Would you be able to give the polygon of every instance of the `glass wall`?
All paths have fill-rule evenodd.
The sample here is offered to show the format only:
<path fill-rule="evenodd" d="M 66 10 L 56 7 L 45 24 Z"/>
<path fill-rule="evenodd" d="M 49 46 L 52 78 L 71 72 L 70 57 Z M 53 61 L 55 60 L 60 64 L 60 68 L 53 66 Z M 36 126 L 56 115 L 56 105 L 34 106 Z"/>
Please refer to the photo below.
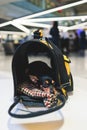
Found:
<path fill-rule="evenodd" d="M 30 2 L 33 4 L 34 4 L 39 7 L 46 9 L 54 8 L 55 7 L 59 5 L 60 5 L 60 1 L 56 0 L 27 0 Z"/>

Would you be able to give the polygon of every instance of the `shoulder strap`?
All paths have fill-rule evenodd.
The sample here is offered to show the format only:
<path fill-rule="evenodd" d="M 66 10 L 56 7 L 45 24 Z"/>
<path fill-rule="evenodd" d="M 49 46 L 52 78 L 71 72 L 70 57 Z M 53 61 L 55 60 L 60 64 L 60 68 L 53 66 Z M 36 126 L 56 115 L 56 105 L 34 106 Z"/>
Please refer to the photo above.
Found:
<path fill-rule="evenodd" d="M 58 95 L 58 99 L 61 100 L 62 104 L 61 102 L 60 105 L 50 108 L 46 110 L 42 110 L 37 112 L 33 112 L 23 115 L 25 114 L 16 114 L 12 112 L 12 111 L 16 105 L 20 102 L 21 98 L 18 98 L 10 107 L 8 111 L 9 115 L 16 118 L 28 118 L 38 116 L 45 114 L 50 113 L 54 111 L 56 111 L 62 108 L 65 104 L 66 100 L 64 96 L 62 95 Z"/>
<path fill-rule="evenodd" d="M 69 80 L 69 78 L 65 67 L 63 54 L 62 53 L 60 49 L 55 45 L 46 37 L 47 38 L 45 38 L 48 43 L 48 44 L 52 45 L 53 49 L 52 50 L 54 53 L 56 57 L 57 65 L 56 73 L 58 74 L 59 71 L 60 77 L 61 84 L 63 84 L 67 83 L 66 87 L 68 85 L 70 85 Z M 57 77 L 57 79 L 58 79 L 58 78 Z"/>

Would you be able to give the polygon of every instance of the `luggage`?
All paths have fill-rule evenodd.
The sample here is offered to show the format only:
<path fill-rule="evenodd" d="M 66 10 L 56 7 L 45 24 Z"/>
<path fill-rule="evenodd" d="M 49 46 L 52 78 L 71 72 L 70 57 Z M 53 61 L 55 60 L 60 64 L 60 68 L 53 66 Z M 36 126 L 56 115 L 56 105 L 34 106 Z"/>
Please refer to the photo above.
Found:
<path fill-rule="evenodd" d="M 37 116 L 49 113 L 55 111 L 59 110 L 61 108 L 65 105 L 67 98 L 68 100 L 68 94 L 66 93 L 73 91 L 73 80 L 69 65 L 70 61 L 67 56 L 63 55 L 61 51 L 52 43 L 48 40 L 50 39 L 45 38 L 45 40 L 38 38 L 40 39 L 35 39 L 37 38 L 30 40 L 22 44 L 17 48 L 15 53 L 13 57 L 12 64 L 12 70 L 14 86 L 14 102 L 10 107 L 8 111 L 8 112 L 12 117 L 19 118 L 28 118 Z M 20 108 L 20 103 L 24 108 L 25 109 L 16 108 L 16 111 L 20 109 L 21 112 L 25 112 L 23 113 L 16 113 L 14 110 L 15 106 L 19 106 Z"/>

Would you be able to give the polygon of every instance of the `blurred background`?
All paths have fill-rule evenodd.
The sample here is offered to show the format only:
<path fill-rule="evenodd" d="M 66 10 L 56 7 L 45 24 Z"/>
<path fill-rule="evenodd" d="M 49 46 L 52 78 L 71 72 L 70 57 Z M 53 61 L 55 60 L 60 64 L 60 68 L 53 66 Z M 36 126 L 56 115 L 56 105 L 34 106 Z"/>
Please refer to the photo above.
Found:
<path fill-rule="evenodd" d="M 60 34 L 61 46 L 64 51 L 67 51 L 67 48 L 65 44 L 63 44 L 64 41 L 67 37 L 68 39 L 68 44 L 69 52 L 74 52 L 79 50 L 80 49 L 78 43 L 76 43 L 76 41 L 79 37 L 80 39 L 80 32 L 84 30 L 85 36 L 87 40 L 87 9 L 86 11 L 87 4 L 86 0 L 79 0 L 81 1 L 75 0 L 50 0 L 10 0 L 4 1 L 0 0 L 0 52 L 3 51 L 6 55 L 9 54 L 13 54 L 15 50 L 19 45 L 20 44 L 30 39 L 32 34 L 34 30 L 39 29 L 41 29 L 43 32 L 43 36 L 50 37 L 49 32 L 50 29 L 53 21 L 58 21 Z M 87 44 L 86 43 L 85 48 L 87 48 Z"/>
<path fill-rule="evenodd" d="M 60 120 L 60 124 L 56 123 L 56 129 L 60 129 L 60 125 L 61 126 L 61 130 L 70 130 L 77 129 L 81 130 L 85 128 L 87 128 L 87 115 L 85 111 L 87 110 L 87 105 L 86 101 L 87 97 L 87 86 L 86 88 L 87 80 L 87 0 L 0 0 L 0 84 L 1 94 L 0 92 L 0 97 L 1 103 L 3 100 L 3 106 L 0 107 L 1 117 L 0 115 L 1 124 L 0 128 L 4 130 L 11 130 L 16 128 L 16 130 L 20 130 L 21 129 L 26 130 L 30 129 L 35 130 L 35 129 L 34 125 L 39 129 L 40 124 L 36 125 L 36 124 L 30 126 L 29 125 L 25 126 L 18 125 L 14 125 L 14 127 L 9 124 L 8 123 L 8 119 L 7 108 L 8 110 L 10 104 L 9 101 L 12 101 L 13 93 L 12 67 L 12 59 L 14 54 L 16 50 L 20 44 L 24 44 L 27 41 L 33 38 L 33 32 L 38 29 L 42 30 L 43 36 L 43 37 L 47 37 L 51 39 L 50 30 L 53 24 L 53 20 L 58 22 L 58 26 L 60 39 L 60 44 L 62 53 L 66 55 L 70 58 L 71 62 L 70 65 L 73 78 L 74 82 L 74 92 L 73 96 L 68 99 L 72 102 L 67 103 L 66 107 L 64 107 L 63 111 L 64 119 L 62 119 L 66 121 L 62 122 Z M 52 125 L 51 122 L 48 128 L 48 125 L 44 123 L 40 129 L 42 129 L 46 127 L 49 130 L 54 130 L 55 128 L 55 124 L 54 121 Z M 4 121 L 4 126 L 3 124 Z"/>

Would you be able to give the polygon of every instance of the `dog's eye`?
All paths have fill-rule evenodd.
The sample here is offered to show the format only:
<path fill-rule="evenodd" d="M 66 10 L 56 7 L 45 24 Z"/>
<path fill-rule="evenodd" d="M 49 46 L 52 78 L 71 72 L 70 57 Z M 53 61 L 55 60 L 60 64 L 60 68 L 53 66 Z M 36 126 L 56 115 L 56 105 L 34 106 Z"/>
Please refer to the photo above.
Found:
<path fill-rule="evenodd" d="M 47 84 L 49 84 L 49 81 L 47 80 L 44 82 Z"/>
<path fill-rule="evenodd" d="M 55 84 L 55 82 L 56 81 L 52 80 L 52 84 Z"/>

